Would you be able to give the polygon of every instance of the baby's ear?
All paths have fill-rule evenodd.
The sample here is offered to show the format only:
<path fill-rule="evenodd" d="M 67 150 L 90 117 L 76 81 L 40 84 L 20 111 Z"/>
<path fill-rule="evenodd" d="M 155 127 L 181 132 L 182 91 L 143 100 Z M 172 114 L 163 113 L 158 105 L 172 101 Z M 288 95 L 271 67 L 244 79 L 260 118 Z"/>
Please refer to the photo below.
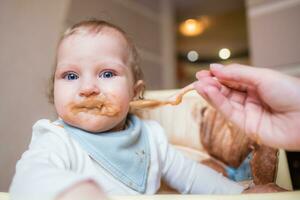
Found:
<path fill-rule="evenodd" d="M 139 80 L 135 83 L 134 88 L 134 99 L 143 99 L 143 96 L 145 88 L 145 84 L 143 80 Z"/>

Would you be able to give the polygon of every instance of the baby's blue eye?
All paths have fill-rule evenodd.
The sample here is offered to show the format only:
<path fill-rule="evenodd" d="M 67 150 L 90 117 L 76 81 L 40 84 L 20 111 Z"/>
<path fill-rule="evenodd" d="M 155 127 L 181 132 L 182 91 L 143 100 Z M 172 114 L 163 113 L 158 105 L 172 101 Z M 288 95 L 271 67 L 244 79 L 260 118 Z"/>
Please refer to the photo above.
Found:
<path fill-rule="evenodd" d="M 102 73 L 99 75 L 101 78 L 111 78 L 116 75 L 112 72 L 110 71 L 106 71 Z"/>
<path fill-rule="evenodd" d="M 67 73 L 64 77 L 64 79 L 71 80 L 75 80 L 79 78 L 77 74 L 73 72 L 71 72 Z"/>

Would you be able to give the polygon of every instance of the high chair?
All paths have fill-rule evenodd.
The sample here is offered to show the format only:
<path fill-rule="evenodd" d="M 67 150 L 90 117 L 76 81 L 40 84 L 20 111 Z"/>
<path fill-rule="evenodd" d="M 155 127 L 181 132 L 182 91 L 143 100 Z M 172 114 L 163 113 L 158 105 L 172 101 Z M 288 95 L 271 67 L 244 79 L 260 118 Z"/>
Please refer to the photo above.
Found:
<path fill-rule="evenodd" d="M 203 108 L 208 106 L 207 102 L 195 91 L 191 91 L 184 96 L 182 102 L 176 106 L 167 105 L 153 109 L 148 109 L 135 113 L 144 119 L 150 119 L 158 121 L 164 129 L 170 143 L 187 156 L 199 162 L 200 162 L 211 157 L 206 152 L 201 142 L 200 134 L 201 124 L 201 112 Z M 163 185 L 158 194 L 149 196 L 145 195 L 141 196 L 116 196 L 111 199 L 124 199 L 133 200 L 137 199 L 141 200 L 154 199 L 164 199 L 169 200 L 174 199 L 178 200 L 191 199 L 204 199 L 208 200 L 223 199 L 296 199 L 300 199 L 300 191 L 283 192 L 277 193 L 229 195 L 181 195 Z M 275 180 L 277 185 L 288 190 L 292 190 L 292 186 L 287 161 L 285 151 L 279 150 L 277 169 Z M 147 91 L 145 94 L 145 99 L 165 100 L 172 95 L 174 94 L 179 90 L 160 90 L 156 91 Z"/>
<path fill-rule="evenodd" d="M 212 156 L 207 154 L 201 142 L 200 134 L 201 124 L 201 110 L 208 105 L 195 91 L 191 91 L 183 97 L 182 103 L 176 106 L 167 105 L 153 109 L 144 110 L 136 114 L 145 119 L 150 119 L 158 121 L 164 129 L 170 143 L 187 156 L 199 162 Z M 259 200 L 263 199 L 268 200 L 281 200 L 283 199 L 300 200 L 300 191 L 292 191 L 292 186 L 286 156 L 284 150 L 279 150 L 276 177 L 276 184 L 283 188 L 290 190 L 290 192 L 271 193 L 259 194 L 224 195 L 184 195 L 178 194 L 174 191 L 164 186 L 163 185 L 158 194 L 154 195 L 119 196 L 110 196 L 109 199 L 116 200 L 146 200 L 150 199 L 175 200 L 199 200 L 203 199 L 208 200 L 226 199 L 235 200 L 252 200 L 256 199 Z M 164 100 L 176 93 L 177 90 L 162 90 L 158 91 L 149 91 L 145 93 L 145 99 L 151 99 Z M 8 200 L 10 196 L 6 193 L 0 193 L 0 200 Z"/>

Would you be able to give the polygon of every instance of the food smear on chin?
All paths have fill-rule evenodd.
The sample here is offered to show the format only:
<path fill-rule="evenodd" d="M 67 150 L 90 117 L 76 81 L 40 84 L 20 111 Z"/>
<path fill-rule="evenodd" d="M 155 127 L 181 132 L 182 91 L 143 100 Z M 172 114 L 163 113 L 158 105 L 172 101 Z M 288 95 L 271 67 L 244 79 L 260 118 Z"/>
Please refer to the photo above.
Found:
<path fill-rule="evenodd" d="M 106 97 L 102 95 L 103 96 L 88 98 L 78 103 L 73 102 L 69 104 L 69 108 L 72 114 L 75 115 L 81 112 L 84 112 L 89 113 L 95 115 L 102 115 L 112 117 L 112 116 L 116 116 L 120 111 L 120 106 L 119 106 L 115 103 L 114 103 Z"/>

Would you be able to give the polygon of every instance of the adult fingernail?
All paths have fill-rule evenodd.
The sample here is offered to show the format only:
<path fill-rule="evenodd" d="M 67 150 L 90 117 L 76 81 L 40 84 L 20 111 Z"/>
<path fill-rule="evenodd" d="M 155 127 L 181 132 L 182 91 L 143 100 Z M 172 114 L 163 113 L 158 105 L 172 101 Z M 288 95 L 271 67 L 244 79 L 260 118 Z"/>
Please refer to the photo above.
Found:
<path fill-rule="evenodd" d="M 210 69 L 214 70 L 218 70 L 224 67 L 224 65 L 216 63 L 212 63 L 211 65 L 210 63 Z"/>

